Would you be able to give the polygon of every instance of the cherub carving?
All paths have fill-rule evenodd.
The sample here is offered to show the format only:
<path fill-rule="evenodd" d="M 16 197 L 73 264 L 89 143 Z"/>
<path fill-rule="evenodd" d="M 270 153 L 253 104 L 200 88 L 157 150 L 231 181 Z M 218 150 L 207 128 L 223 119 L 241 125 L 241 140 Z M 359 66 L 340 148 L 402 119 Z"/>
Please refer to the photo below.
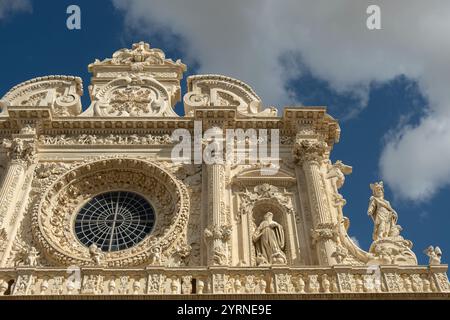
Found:
<path fill-rule="evenodd" d="M 440 265 L 441 263 L 442 252 L 440 248 L 437 246 L 434 248 L 433 246 L 429 246 L 424 252 L 429 258 L 429 265 Z"/>

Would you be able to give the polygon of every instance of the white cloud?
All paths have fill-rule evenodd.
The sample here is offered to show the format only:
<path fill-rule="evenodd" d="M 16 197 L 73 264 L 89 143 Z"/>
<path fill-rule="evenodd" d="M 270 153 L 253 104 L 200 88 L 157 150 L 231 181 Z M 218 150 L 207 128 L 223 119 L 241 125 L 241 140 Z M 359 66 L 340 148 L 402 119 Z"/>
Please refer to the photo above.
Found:
<path fill-rule="evenodd" d="M 128 26 L 150 35 L 157 30 L 175 34 L 185 40 L 182 44 L 172 43 L 185 53 L 189 59 L 198 62 L 201 73 L 220 73 L 239 78 L 253 86 L 266 103 L 280 105 L 291 102 L 293 89 L 300 92 L 303 88 L 287 88 L 287 82 L 302 73 L 302 66 L 306 66 L 314 76 L 327 81 L 333 89 L 341 93 L 347 92 L 360 97 L 363 104 L 367 101 L 369 84 L 376 82 L 382 83 L 402 74 L 417 82 L 421 92 L 429 100 L 429 109 L 416 127 L 403 126 L 398 134 L 391 135 L 380 159 L 380 174 L 399 196 L 408 199 L 420 200 L 429 199 L 438 189 L 450 183 L 450 59 L 450 1 L 442 0 L 365 1 L 345 0 L 336 1 L 322 0 L 249 0 L 243 1 L 233 0 L 221 1 L 199 0 L 113 0 L 115 6 L 125 12 Z M 370 31 L 365 27 L 366 9 L 369 4 L 380 4 L 382 17 L 382 30 Z M 287 65 L 282 65 L 281 60 L 292 62 Z M 302 57 L 301 62 L 291 57 Z"/>
<path fill-rule="evenodd" d="M 360 244 L 357 238 L 353 236 L 352 236 L 349 238 L 353 241 L 356 246 L 360 247 Z"/>
<path fill-rule="evenodd" d="M 22 11 L 29 12 L 31 11 L 32 7 L 30 0 L 1 0 L 0 3 L 0 19 L 3 19 L 16 12 Z"/>

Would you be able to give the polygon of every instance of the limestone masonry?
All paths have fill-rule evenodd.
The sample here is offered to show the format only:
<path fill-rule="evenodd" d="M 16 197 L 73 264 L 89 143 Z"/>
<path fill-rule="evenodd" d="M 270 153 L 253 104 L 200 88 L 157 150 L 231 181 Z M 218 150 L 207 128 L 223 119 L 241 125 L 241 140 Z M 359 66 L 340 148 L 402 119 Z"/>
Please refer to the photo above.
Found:
<path fill-rule="evenodd" d="M 4 298 L 28 295 L 50 298 L 62 295 L 110 297 L 128 295 L 150 298 L 161 295 L 173 298 L 251 296 L 278 298 L 448 298 L 450 290 L 446 265 L 441 264 L 441 250 L 430 246 L 425 252 L 429 257 L 429 266 L 418 265 L 412 242 L 401 235 L 402 212 L 397 213 L 385 197 L 382 181 L 371 184 L 372 195 L 368 202 L 367 222 L 373 224 L 373 242 L 368 252 L 358 247 L 347 234 L 350 223 L 342 211 L 346 201 L 339 191 L 352 168 L 339 161 L 332 163 L 329 158 L 334 144 L 339 141 L 340 129 L 338 122 L 321 107 L 284 107 L 279 117 L 274 107 L 266 107 L 251 87 L 241 81 L 223 75 L 194 75 L 187 78 L 187 92 L 182 98 L 180 82 L 187 67 L 181 62 L 166 58 L 164 52 L 140 41 L 129 49 L 117 50 L 111 58 L 95 61 L 88 67 L 93 76 L 88 90 L 92 104 L 83 111 L 80 98 L 84 85 L 79 77 L 57 75 L 35 78 L 15 86 L 0 99 L 0 295 Z M 194 130 L 194 121 L 201 121 L 203 132 L 209 129 L 279 129 L 278 171 L 273 176 L 261 173 L 268 163 L 173 163 L 171 154 L 175 144 L 172 134 L 176 129 Z M 173 106 L 182 99 L 185 116 L 176 115 Z"/>

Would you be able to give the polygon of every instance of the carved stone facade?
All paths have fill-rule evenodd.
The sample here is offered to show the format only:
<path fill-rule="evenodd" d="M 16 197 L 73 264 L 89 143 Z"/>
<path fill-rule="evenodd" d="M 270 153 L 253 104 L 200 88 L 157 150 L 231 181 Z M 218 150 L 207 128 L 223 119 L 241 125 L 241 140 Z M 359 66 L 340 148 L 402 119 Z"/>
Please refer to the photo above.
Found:
<path fill-rule="evenodd" d="M 89 65 L 93 78 L 89 90 L 91 104 L 83 111 L 80 98 L 84 90 L 80 78 L 69 76 L 51 76 L 36 78 L 13 87 L 0 101 L 0 297 L 31 295 L 50 298 L 59 295 L 202 295 L 213 298 L 225 294 L 262 295 L 273 297 L 322 297 L 326 295 L 360 298 L 389 298 L 396 295 L 411 298 L 448 297 L 450 291 L 446 265 L 441 264 L 441 249 L 431 246 L 424 252 L 430 259 L 429 266 L 419 266 L 410 241 L 401 237 L 400 216 L 384 198 L 382 182 L 373 184 L 368 213 L 374 222 L 373 244 L 368 251 L 361 250 L 348 236 L 349 221 L 344 215 L 345 198 L 338 192 L 352 168 L 339 161 L 332 163 L 329 158 L 333 145 L 339 141 L 340 129 L 338 122 L 327 114 L 324 107 L 291 107 L 283 109 L 280 117 L 274 107 L 264 107 L 260 98 L 246 83 L 222 75 L 194 75 L 187 79 L 187 91 L 182 98 L 180 81 L 186 68 L 183 63 L 166 58 L 163 52 L 142 42 L 115 52 L 112 57 Z M 201 121 L 201 134 L 210 129 L 278 129 L 280 133 L 278 146 L 277 171 L 266 175 L 267 163 L 182 163 L 173 161 L 172 152 L 178 141 L 172 135 L 179 128 L 194 134 L 196 121 Z M 120 240 L 134 245 L 119 250 L 105 250 L 101 243 L 81 241 L 78 214 L 108 192 L 125 192 L 139 195 L 152 209 L 151 225 L 142 239 L 133 239 L 133 231 Z M 92 227 L 101 234 L 112 225 L 126 223 L 127 212 L 101 205 L 104 212 L 115 211 L 114 217 L 104 216 L 105 227 Z M 182 99 L 185 108 L 185 116 L 175 114 L 174 107 Z M 202 139 L 200 149 L 208 142 Z"/>

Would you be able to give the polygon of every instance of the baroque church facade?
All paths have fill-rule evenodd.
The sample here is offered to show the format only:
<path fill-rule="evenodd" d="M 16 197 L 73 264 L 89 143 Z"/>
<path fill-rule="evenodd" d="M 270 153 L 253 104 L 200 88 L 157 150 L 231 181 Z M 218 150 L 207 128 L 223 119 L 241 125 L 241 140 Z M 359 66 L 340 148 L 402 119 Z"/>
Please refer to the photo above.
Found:
<path fill-rule="evenodd" d="M 251 87 L 241 81 L 221 75 L 194 75 L 187 78 L 187 91 L 182 97 L 180 82 L 186 69 L 184 63 L 166 58 L 164 52 L 140 41 L 129 49 L 118 50 L 110 58 L 93 62 L 88 68 L 93 75 L 88 91 L 92 102 L 83 112 L 80 97 L 84 90 L 81 79 L 73 76 L 47 76 L 32 79 L 15 86 L 0 99 L 0 297 L 36 296 L 50 298 L 57 296 L 117 296 L 132 295 L 151 298 L 157 295 L 176 298 L 203 297 L 252 296 L 279 298 L 349 297 L 360 298 L 448 298 L 450 290 L 446 265 L 441 264 L 440 248 L 428 247 L 429 265 L 419 265 L 410 240 L 404 239 L 398 221 L 401 217 L 384 197 L 383 182 L 370 184 L 373 194 L 368 203 L 368 223 L 374 223 L 373 242 L 368 252 L 359 248 L 348 235 L 349 221 L 344 214 L 345 198 L 338 192 L 352 168 L 339 161 L 332 163 L 329 158 L 333 145 L 339 141 L 340 125 L 323 107 L 286 107 L 278 113 L 274 107 L 264 108 L 261 100 Z M 273 175 L 264 174 L 267 163 L 174 163 L 172 155 L 175 129 L 193 133 L 197 121 L 202 133 L 209 129 L 275 129 L 279 130 L 278 153 L 278 170 Z M 176 115 L 174 105 L 182 99 L 185 116 Z"/>

